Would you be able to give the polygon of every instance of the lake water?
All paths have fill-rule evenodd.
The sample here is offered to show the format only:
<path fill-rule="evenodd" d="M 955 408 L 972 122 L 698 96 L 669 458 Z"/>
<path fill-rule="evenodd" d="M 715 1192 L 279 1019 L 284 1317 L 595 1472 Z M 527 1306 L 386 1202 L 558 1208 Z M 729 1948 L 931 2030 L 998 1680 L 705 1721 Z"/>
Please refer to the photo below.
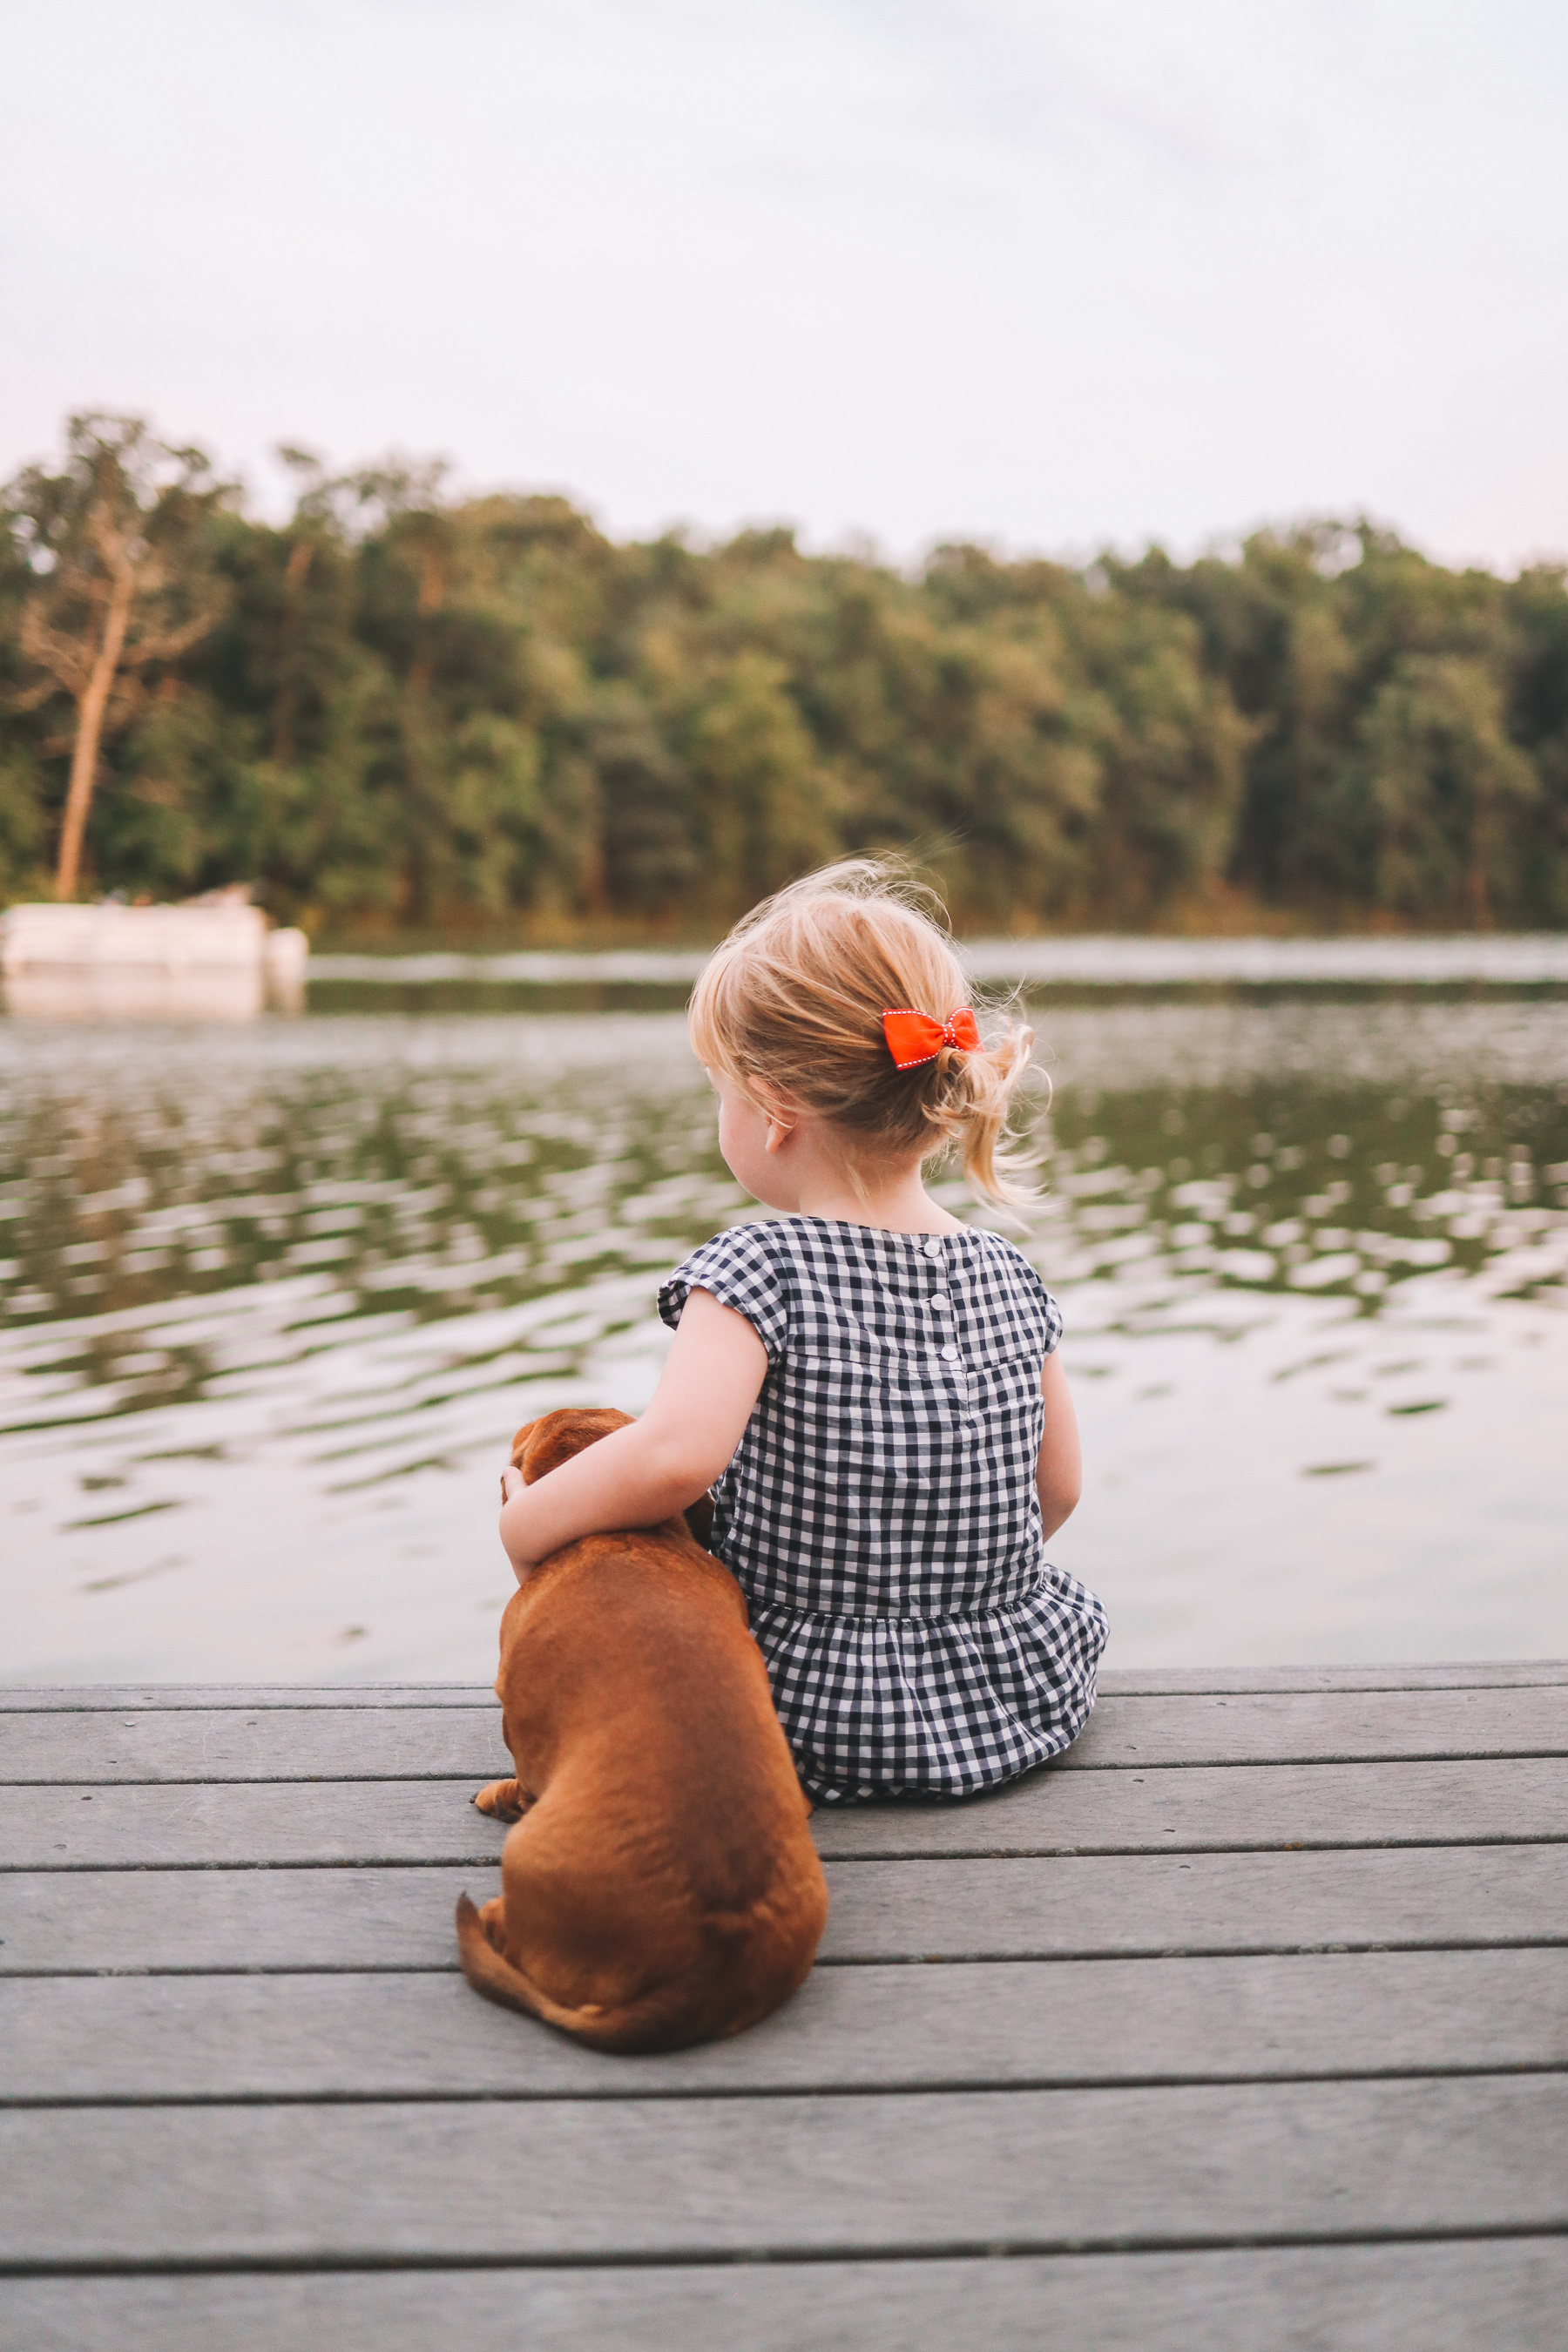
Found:
<path fill-rule="evenodd" d="M 560 995 L 416 981 L 392 990 L 317 986 L 308 1015 L 237 1026 L 0 1024 L 0 1679 L 488 1680 L 510 1577 L 494 1536 L 498 1471 L 516 1424 L 563 1402 L 645 1404 L 667 1345 L 652 1309 L 658 1277 L 692 1243 L 749 1211 L 716 1154 L 712 1103 L 672 998 L 626 988 L 602 1010 L 560 1010 Z M 1045 994 L 1032 1008 L 1056 1095 L 1041 1127 L 1047 1193 L 1014 1234 L 1060 1296 L 1088 1459 L 1085 1500 L 1052 1553 L 1105 1597 L 1116 1664 L 1245 1664 L 1568 1655 L 1568 996 L 1500 988 Z"/>

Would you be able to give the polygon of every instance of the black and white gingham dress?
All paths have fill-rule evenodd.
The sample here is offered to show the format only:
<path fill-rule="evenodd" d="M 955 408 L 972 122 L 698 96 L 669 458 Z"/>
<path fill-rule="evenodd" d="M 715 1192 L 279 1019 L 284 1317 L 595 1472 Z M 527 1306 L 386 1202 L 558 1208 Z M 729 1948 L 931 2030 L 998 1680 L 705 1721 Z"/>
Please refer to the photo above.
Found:
<path fill-rule="evenodd" d="M 1045 1562 L 1035 1475 L 1043 1427 L 1040 1366 L 1062 1336 L 1061 1314 L 1031 1265 L 1001 1236 L 974 1227 L 931 1237 L 796 1215 L 730 1230 L 695 1251 L 660 1289 L 659 1314 L 673 1328 L 692 1288 L 703 1288 L 752 1322 L 767 1349 L 769 1370 L 740 1446 L 716 1486 L 712 1548 L 741 1581 L 805 1789 L 818 1801 L 895 1792 L 963 1796 L 1010 1779 L 1070 1745 L 1089 1715 L 1106 1628 L 1101 1603 L 1076 1580 Z"/>

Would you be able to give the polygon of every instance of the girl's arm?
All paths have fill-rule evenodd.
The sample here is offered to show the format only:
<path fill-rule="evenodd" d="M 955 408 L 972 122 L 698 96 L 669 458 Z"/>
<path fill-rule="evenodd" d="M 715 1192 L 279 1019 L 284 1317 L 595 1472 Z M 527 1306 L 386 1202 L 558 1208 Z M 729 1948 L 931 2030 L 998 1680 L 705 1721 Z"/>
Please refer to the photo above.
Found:
<path fill-rule="evenodd" d="M 1045 1536 L 1047 1539 L 1072 1515 L 1081 1493 L 1081 1453 L 1075 1410 L 1058 1350 L 1045 1358 L 1040 1383 L 1045 1402 L 1044 1433 L 1037 1466 L 1037 1481 Z"/>
<path fill-rule="evenodd" d="M 519 1582 L 546 1556 L 586 1534 L 654 1526 L 685 1509 L 701 1495 L 730 1462 L 745 1430 L 767 1371 L 767 1354 L 754 1328 L 742 1316 L 699 1287 L 690 1292 L 654 1398 L 641 1419 L 599 1441 L 527 1486 L 515 1468 L 502 1474 L 507 1495 L 500 1515 L 500 1537 Z"/>

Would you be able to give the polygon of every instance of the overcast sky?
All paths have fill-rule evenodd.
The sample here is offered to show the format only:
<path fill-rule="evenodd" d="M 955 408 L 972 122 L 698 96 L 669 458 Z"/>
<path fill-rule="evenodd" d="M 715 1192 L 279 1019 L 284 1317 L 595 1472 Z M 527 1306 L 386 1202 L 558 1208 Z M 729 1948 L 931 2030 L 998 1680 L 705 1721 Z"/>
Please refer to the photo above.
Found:
<path fill-rule="evenodd" d="M 170 436 L 199 438 L 275 505 L 277 440 L 304 441 L 342 465 L 390 448 L 450 455 L 461 482 L 563 488 L 617 532 L 789 518 L 817 545 L 865 532 L 900 557 L 942 536 L 1068 551 L 1160 539 L 1183 551 L 1267 519 L 1368 509 L 1439 555 L 1512 563 L 1568 545 L 1568 9 L 1558 0 L 32 0 L 6 13 L 7 116 L 0 157 L 0 472 L 54 446 L 66 410 L 94 404 L 148 413 Z"/>

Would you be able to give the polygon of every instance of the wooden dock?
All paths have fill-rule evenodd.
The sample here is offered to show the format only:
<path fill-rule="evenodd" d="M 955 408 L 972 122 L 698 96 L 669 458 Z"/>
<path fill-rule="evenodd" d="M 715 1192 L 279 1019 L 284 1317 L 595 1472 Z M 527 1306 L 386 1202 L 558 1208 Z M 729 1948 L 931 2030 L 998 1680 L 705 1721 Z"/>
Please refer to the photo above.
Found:
<path fill-rule="evenodd" d="M 816 1822 L 833 1905 L 819 1967 L 791 2008 L 740 2041 L 661 2058 L 607 2058 L 479 2000 L 455 1971 L 454 1897 L 492 1892 L 501 1832 L 468 1798 L 505 1763 L 490 1695 L 468 1688 L 12 1691 L 1 1699 L 0 2346 L 7 2352 L 400 2351 L 439 2344 L 771 2352 L 806 2347 L 1089 2347 L 1106 2352 L 1281 2352 L 1304 2347 L 1514 2352 L 1568 2342 L 1568 1664 L 1107 1676 L 1092 1726 L 1063 1765 L 963 1807 L 861 1807 Z"/>

